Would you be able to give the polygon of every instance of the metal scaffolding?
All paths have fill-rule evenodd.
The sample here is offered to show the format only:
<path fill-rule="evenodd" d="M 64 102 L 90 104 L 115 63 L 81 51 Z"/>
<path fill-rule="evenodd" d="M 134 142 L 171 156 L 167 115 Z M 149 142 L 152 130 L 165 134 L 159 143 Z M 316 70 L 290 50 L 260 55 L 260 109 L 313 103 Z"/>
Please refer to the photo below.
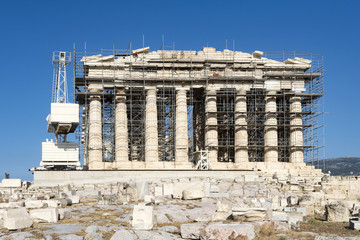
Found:
<path fill-rule="evenodd" d="M 129 161 L 145 161 L 145 118 L 146 90 L 151 81 L 156 87 L 159 161 L 175 162 L 175 143 L 176 83 L 178 68 L 176 55 L 178 51 L 161 49 L 165 51 L 174 52 L 173 61 L 163 57 L 161 61 L 162 68 L 145 66 L 142 53 L 134 53 L 132 49 L 119 50 L 115 49 L 96 52 L 87 52 L 86 48 L 81 52 L 74 50 L 73 54 L 74 72 L 74 87 L 75 101 L 80 104 L 80 122 L 76 137 L 81 144 L 80 157 L 86 167 L 87 163 L 89 147 L 89 100 L 94 94 L 88 88 L 90 82 L 88 78 L 89 68 L 85 62 L 81 60 L 88 56 L 114 56 L 113 63 L 105 66 L 100 63 L 93 67 L 97 72 L 103 91 L 96 94 L 101 96 L 102 126 L 102 153 L 103 162 L 115 162 L 115 120 L 116 98 L 123 95 L 126 99 Z M 187 122 L 188 150 L 189 160 L 196 164 L 196 153 L 208 151 L 206 144 L 206 132 L 208 128 L 216 128 L 218 136 L 217 146 L 211 146 L 217 149 L 217 162 L 235 162 L 235 132 L 238 127 L 235 122 L 236 114 L 245 114 L 247 121 L 246 128 L 248 137 L 247 142 L 248 162 L 264 162 L 266 147 L 265 141 L 266 123 L 269 114 L 266 110 L 266 99 L 270 96 L 266 89 L 266 80 L 275 79 L 294 82 L 298 81 L 298 70 L 294 68 L 292 76 L 285 75 L 290 69 L 275 69 L 284 75 L 274 75 L 274 69 L 263 68 L 263 79 L 252 76 L 241 79 L 237 78 L 233 59 L 235 55 L 232 51 L 227 51 L 219 61 L 226 62 L 226 68 L 218 68 L 209 66 L 204 62 L 205 75 L 199 75 L 199 66 L 192 62 L 187 66 L 188 76 L 184 80 L 189 88 L 187 92 Z M 323 95 L 324 91 L 323 74 L 323 59 L 317 55 L 293 52 L 289 53 L 265 52 L 263 57 L 274 60 L 283 62 L 287 59 L 299 57 L 311 60 L 311 67 L 306 71 L 305 86 L 305 92 L 296 92 L 285 90 L 278 91 L 273 95 L 276 99 L 277 142 L 278 162 L 289 162 L 291 152 L 294 148 L 291 143 L 291 132 L 294 127 L 301 128 L 303 133 L 303 145 L 304 161 L 321 163 L 324 158 L 323 133 Z M 240 80 L 247 82 L 252 86 L 250 90 L 246 91 L 246 112 L 235 112 L 235 103 L 237 94 L 236 86 Z M 130 63 L 125 69 L 127 76 L 118 77 L 115 59 L 130 57 Z M 217 90 L 213 97 L 207 89 L 215 82 L 220 80 L 218 76 L 222 76 L 224 87 Z M 300 97 L 302 112 L 292 112 L 290 106 L 292 97 Z M 206 111 L 206 99 L 216 97 L 216 112 Z M 298 126 L 291 125 L 291 119 L 297 116 L 301 116 L 302 124 Z M 215 115 L 217 125 L 206 124 L 206 120 L 209 115 Z M 170 73 L 171 77 L 166 79 L 161 76 L 160 71 Z M 198 79 L 205 80 L 205 85 L 201 87 L 196 86 Z M 148 79 L 150 74 L 159 74 L 152 80 Z M 125 89 L 121 94 L 118 90 L 120 85 Z M 131 61 L 132 58 L 138 58 L 138 61 Z M 302 74 L 299 78 L 305 79 Z M 109 75 L 113 70 L 113 76 Z"/>

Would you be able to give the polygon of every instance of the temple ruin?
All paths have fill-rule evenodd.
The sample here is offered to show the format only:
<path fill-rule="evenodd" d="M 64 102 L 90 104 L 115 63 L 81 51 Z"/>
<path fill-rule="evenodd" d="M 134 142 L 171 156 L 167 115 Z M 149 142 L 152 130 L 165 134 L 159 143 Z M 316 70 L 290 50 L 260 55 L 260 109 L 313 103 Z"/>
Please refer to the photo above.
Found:
<path fill-rule="evenodd" d="M 80 106 L 80 126 L 76 134 L 80 144 L 80 158 L 88 170 L 139 170 L 143 169 L 162 170 L 208 170 L 261 170 L 266 172 L 289 171 L 293 169 L 308 172 L 314 171 L 313 166 L 306 166 L 306 162 L 318 160 L 321 146 L 319 142 L 319 129 L 321 129 L 323 85 L 323 69 L 322 60 L 310 54 L 294 53 L 264 53 L 256 50 L 252 54 L 225 49 L 220 52 L 211 47 L 205 47 L 200 51 L 162 50 L 150 51 L 149 46 L 141 49 L 121 51 L 115 50 L 97 53 L 81 52 L 74 52 L 74 82 L 75 100 Z"/>

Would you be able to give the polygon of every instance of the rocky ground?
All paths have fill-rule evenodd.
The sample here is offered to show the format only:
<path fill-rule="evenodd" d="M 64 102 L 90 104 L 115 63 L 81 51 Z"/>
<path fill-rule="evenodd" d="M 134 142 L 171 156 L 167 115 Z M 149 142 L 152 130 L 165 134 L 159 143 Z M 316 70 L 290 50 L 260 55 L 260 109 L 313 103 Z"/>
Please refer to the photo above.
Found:
<path fill-rule="evenodd" d="M 4 183 L 0 189 L 1 195 L 0 202 L 0 239 L 117 239 L 129 240 L 134 239 L 192 239 L 213 240 L 275 239 L 360 239 L 359 231 L 350 229 L 349 218 L 356 217 L 360 204 L 356 201 L 336 201 L 327 199 L 326 193 L 319 188 L 319 182 L 313 182 L 290 179 L 286 180 L 253 178 L 249 179 L 242 178 L 230 180 L 191 179 L 165 180 L 144 182 L 118 183 L 77 186 L 37 187 L 28 182 L 10 187 Z M 352 219 L 351 226 L 357 229 L 357 219 Z"/>

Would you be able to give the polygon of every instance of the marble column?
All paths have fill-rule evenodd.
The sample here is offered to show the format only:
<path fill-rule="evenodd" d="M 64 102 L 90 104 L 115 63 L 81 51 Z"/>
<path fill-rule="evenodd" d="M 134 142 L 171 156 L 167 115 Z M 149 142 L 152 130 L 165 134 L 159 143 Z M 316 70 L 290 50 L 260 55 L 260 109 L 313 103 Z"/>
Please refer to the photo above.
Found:
<path fill-rule="evenodd" d="M 146 98 L 145 121 L 145 163 L 158 162 L 159 160 L 158 145 L 158 141 L 157 110 L 156 87 L 152 87 L 147 89 L 146 94 Z"/>
<path fill-rule="evenodd" d="M 116 96 L 115 119 L 115 166 L 120 168 L 122 163 L 126 163 L 129 161 L 128 156 L 128 137 L 127 114 L 126 99 L 125 92 L 122 90 L 118 91 L 117 92 L 118 96 Z"/>
<path fill-rule="evenodd" d="M 247 113 L 246 96 L 246 92 L 245 90 L 241 90 L 237 92 L 235 99 L 235 116 L 234 114 L 235 120 L 235 163 L 248 162 L 248 144 L 247 121 Z"/>
<path fill-rule="evenodd" d="M 178 163 L 184 162 L 187 163 L 188 161 L 188 132 L 187 109 L 187 101 L 186 90 L 182 89 L 176 91 L 176 119 L 175 128 L 176 126 L 175 133 L 175 161 Z"/>
<path fill-rule="evenodd" d="M 265 148 L 265 152 L 264 161 L 267 162 L 278 162 L 278 141 L 277 124 L 276 111 L 277 111 L 275 91 L 269 91 L 267 96 L 265 98 L 265 130 L 264 138 Z"/>
<path fill-rule="evenodd" d="M 216 95 L 216 91 L 214 90 L 206 90 L 208 91 L 206 95 L 205 103 L 206 117 L 205 130 L 206 128 L 205 137 L 205 146 L 208 151 L 208 161 L 211 166 L 211 163 L 217 163 L 218 159 L 218 139 L 217 118 L 217 114 Z"/>
<path fill-rule="evenodd" d="M 103 166 L 102 161 L 102 121 L 101 104 L 101 100 L 99 96 L 93 96 L 90 98 L 89 115 L 89 132 L 88 165 L 89 169 L 102 169 Z"/>
<path fill-rule="evenodd" d="M 303 135 L 302 118 L 301 114 L 302 110 L 301 103 L 301 98 L 296 96 L 290 98 L 290 147 L 291 145 L 290 154 L 290 162 L 295 163 L 301 163 L 304 161 L 303 158 Z"/>

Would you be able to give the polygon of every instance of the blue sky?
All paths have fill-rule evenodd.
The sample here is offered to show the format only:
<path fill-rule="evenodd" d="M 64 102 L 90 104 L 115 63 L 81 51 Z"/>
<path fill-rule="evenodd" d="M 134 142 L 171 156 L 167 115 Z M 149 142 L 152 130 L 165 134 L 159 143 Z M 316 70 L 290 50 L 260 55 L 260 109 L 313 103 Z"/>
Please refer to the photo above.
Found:
<path fill-rule="evenodd" d="M 114 43 L 117 48 L 127 48 L 130 40 L 134 49 L 142 46 L 142 36 L 145 35 L 145 45 L 154 50 L 161 48 L 162 34 L 170 46 L 174 41 L 176 49 L 188 49 L 199 50 L 204 46 L 224 47 L 226 39 L 231 47 L 234 39 L 236 50 L 250 52 L 255 50 L 270 51 L 291 51 L 310 52 L 324 56 L 325 64 L 325 120 L 326 126 L 325 131 L 326 157 L 355 156 L 360 157 L 359 142 L 360 131 L 358 126 L 360 117 L 359 98 L 360 81 L 358 72 L 360 61 L 359 1 L 310 1 L 306 0 L 298 1 L 259 0 L 255 1 L 173 1 L 169 0 L 165 1 L 68 1 L 64 1 L 2 1 L 0 8 L 0 64 L 1 71 L 0 120 L 0 179 L 8 171 L 14 178 L 33 179 L 27 169 L 38 165 L 41 160 L 41 142 L 52 136 L 46 133 L 46 117 L 50 110 L 52 75 L 51 52 L 60 50 L 71 51 L 75 42 L 77 48 L 83 48 L 85 40 L 89 51 L 98 51 L 102 48 L 111 49 Z"/>

